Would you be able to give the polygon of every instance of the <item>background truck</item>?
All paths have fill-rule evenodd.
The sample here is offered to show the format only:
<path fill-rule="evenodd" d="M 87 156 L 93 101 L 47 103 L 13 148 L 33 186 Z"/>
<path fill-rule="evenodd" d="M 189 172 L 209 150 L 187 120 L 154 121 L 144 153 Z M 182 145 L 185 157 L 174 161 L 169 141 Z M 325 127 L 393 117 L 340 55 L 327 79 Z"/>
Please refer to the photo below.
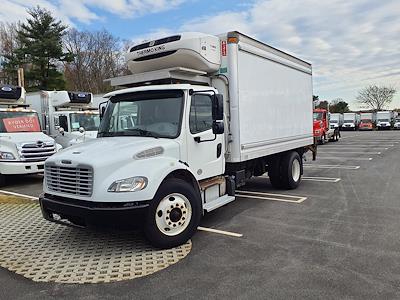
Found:
<path fill-rule="evenodd" d="M 376 114 L 376 118 L 377 122 L 376 126 L 378 130 L 391 129 L 394 119 L 394 112 L 392 111 L 378 111 Z"/>
<path fill-rule="evenodd" d="M 375 126 L 376 122 L 376 114 L 373 112 L 363 112 L 361 113 L 360 114 L 360 119 L 359 130 L 373 130 Z"/>
<path fill-rule="evenodd" d="M 303 171 L 302 157 L 307 150 L 314 149 L 312 109 L 312 70 L 310 64 L 238 32 L 231 32 L 218 36 L 196 33 L 183 33 L 133 46 L 126 55 L 128 66 L 134 74 L 110 79 L 112 86 L 127 87 L 105 95 L 109 100 L 106 106 L 101 106 L 102 121 L 97 138 L 64 150 L 46 162 L 45 170 L 44 193 L 39 197 L 44 218 L 57 223 L 86 227 L 98 220 L 103 224 L 114 224 L 115 220 L 139 223 L 151 244 L 162 248 L 175 246 L 186 242 L 195 232 L 203 214 L 218 208 L 234 200 L 236 189 L 244 185 L 247 179 L 268 173 L 272 185 L 278 188 L 293 189 L 299 185 Z M 77 176 L 72 182 L 69 176 Z"/>
<path fill-rule="evenodd" d="M 330 127 L 336 129 L 337 127 L 340 131 L 344 121 L 342 113 L 330 113 L 330 117 L 329 124 L 330 122 Z"/>
<path fill-rule="evenodd" d="M 28 108 L 25 102 L 25 91 L 23 87 L 7 85 L 0 85 L 0 186 L 5 184 L 6 175 L 29 174 L 42 173 L 44 169 L 44 161 L 62 147 L 56 144 L 54 140 L 43 133 L 42 134 L 37 112 Z"/>
<path fill-rule="evenodd" d="M 354 130 L 354 131 L 358 129 L 360 120 L 360 114 L 358 113 L 351 112 L 349 113 L 344 113 L 343 115 L 344 119 L 344 123 L 343 124 L 342 129 L 349 130 Z"/>
<path fill-rule="evenodd" d="M 96 138 L 100 121 L 98 109 L 91 107 L 93 95 L 90 93 L 63 91 L 42 91 L 35 93 L 31 93 L 27 95 L 27 102 L 40 113 L 40 121 L 45 133 L 52 137 L 65 148 L 77 143 Z"/>
<path fill-rule="evenodd" d="M 330 126 L 330 115 L 327 110 L 323 109 L 314 109 L 313 114 L 313 133 L 314 137 L 319 144 L 323 144 L 328 141 L 338 141 L 340 136 L 339 127 L 335 127 L 334 125 Z"/>

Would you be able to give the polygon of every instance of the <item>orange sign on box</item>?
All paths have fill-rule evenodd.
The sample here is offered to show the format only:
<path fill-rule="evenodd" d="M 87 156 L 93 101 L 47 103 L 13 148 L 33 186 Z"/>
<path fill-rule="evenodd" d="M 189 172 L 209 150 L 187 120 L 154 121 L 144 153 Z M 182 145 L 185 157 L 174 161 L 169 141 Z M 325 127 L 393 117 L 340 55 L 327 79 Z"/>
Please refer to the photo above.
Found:
<path fill-rule="evenodd" d="M 40 132 L 40 126 L 39 121 L 37 117 L 18 117 L 14 118 L 9 118 L 3 119 L 3 121 L 5 128 L 7 132 Z"/>

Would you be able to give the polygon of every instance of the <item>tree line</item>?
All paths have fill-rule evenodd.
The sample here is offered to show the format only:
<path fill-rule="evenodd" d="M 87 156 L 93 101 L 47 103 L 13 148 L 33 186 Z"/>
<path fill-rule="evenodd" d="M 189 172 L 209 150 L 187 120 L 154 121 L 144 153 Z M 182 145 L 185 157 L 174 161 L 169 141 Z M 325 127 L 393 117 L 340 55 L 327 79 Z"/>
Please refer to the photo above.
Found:
<path fill-rule="evenodd" d="M 80 91 L 89 91 L 95 93 L 103 93 L 111 90 L 110 84 L 104 82 L 104 79 L 129 74 L 122 57 L 123 50 L 127 48 L 126 43 L 105 30 L 93 31 L 79 31 L 66 25 L 54 18 L 49 11 L 38 6 L 28 10 L 29 16 L 24 22 L 12 23 L 0 22 L 0 82 L 11 84 L 17 84 L 17 68 L 23 68 L 25 76 L 25 88 L 29 91 L 64 89 Z"/>

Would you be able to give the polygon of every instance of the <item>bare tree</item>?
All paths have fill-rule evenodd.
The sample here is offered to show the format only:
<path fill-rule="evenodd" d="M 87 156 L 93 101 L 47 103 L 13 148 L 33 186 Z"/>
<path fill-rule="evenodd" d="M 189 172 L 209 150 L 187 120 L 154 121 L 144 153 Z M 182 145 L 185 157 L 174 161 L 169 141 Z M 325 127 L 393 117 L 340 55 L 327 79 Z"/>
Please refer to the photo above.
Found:
<path fill-rule="evenodd" d="M 95 32 L 83 31 L 82 32 L 72 29 L 66 35 L 64 39 L 64 46 L 72 58 L 72 62 L 66 63 L 64 67 L 65 76 L 67 83 L 67 88 L 72 90 L 89 91 L 95 93 L 101 93 L 109 91 L 111 88 L 108 83 L 104 83 L 104 79 L 117 76 L 125 73 L 125 67 L 122 58 L 121 48 L 122 44 L 119 39 L 115 37 L 110 33 L 104 30 Z"/>
<path fill-rule="evenodd" d="M 15 55 L 15 50 L 18 48 L 17 31 L 19 29 L 20 25 L 16 23 L 10 23 L 0 22 L 0 82 L 11 84 L 17 84 L 17 70 L 18 66 L 12 64 L 13 59 Z"/>
<path fill-rule="evenodd" d="M 359 91 L 359 95 L 357 97 L 358 102 L 364 104 L 370 108 L 376 110 L 381 110 L 391 103 L 396 92 L 396 91 L 393 87 L 379 86 L 375 85 L 371 85 Z"/>

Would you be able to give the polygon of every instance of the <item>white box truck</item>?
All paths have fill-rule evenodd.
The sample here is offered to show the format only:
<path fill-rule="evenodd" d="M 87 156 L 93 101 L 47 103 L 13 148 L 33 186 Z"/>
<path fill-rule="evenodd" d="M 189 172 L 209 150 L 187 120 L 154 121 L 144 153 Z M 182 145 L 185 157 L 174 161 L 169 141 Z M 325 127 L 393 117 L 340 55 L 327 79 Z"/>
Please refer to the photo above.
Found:
<path fill-rule="evenodd" d="M 342 129 L 349 130 L 354 130 L 354 131 L 358 129 L 360 120 L 360 113 L 350 112 L 349 113 L 345 113 L 343 114 L 344 122 L 342 128 Z"/>
<path fill-rule="evenodd" d="M 376 117 L 377 123 L 376 125 L 378 130 L 391 129 L 392 124 L 394 120 L 394 112 L 392 111 L 379 111 L 376 113 Z"/>
<path fill-rule="evenodd" d="M 54 140 L 42 133 L 37 112 L 29 108 L 25 101 L 25 88 L 18 86 L 4 85 L 0 85 L 0 186 L 4 185 L 6 176 L 11 175 L 17 175 L 41 173 L 44 171 L 44 161 L 62 147 L 56 144 Z"/>
<path fill-rule="evenodd" d="M 52 137 L 65 148 L 75 144 L 83 142 L 90 139 L 96 138 L 100 120 L 98 109 L 91 106 L 93 97 L 92 93 L 64 91 L 42 91 L 39 92 L 27 94 L 27 103 L 39 112 L 40 116 L 40 121 L 45 133 Z"/>
<path fill-rule="evenodd" d="M 344 122 L 343 114 L 341 113 L 331 113 L 330 116 L 330 128 L 333 129 L 338 129 L 340 130 Z"/>
<path fill-rule="evenodd" d="M 238 32 L 230 32 L 219 36 L 196 33 L 184 33 L 136 45 L 130 48 L 126 58 L 133 75 L 110 79 L 112 85 L 128 87 L 105 95 L 109 99 L 106 107 L 101 108 L 102 119 L 97 139 L 68 148 L 46 162 L 45 171 L 44 192 L 40 197 L 43 216 L 53 222 L 84 227 L 88 226 L 97 219 L 104 224 L 113 224 L 114 220 L 139 221 L 150 243 L 158 247 L 172 247 L 186 242 L 195 232 L 203 214 L 235 200 L 235 189 L 245 184 L 246 179 L 268 173 L 273 186 L 291 190 L 299 185 L 303 171 L 302 155 L 309 150 L 315 151 L 313 138 L 312 71 L 310 64 Z"/>

